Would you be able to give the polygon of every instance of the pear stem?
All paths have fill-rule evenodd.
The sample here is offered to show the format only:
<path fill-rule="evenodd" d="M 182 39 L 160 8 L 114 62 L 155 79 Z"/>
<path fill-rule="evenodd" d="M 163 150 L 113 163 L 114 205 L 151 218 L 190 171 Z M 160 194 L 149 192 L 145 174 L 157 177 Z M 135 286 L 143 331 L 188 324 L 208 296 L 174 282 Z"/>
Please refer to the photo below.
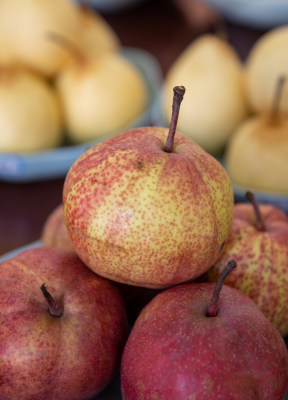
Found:
<path fill-rule="evenodd" d="M 217 15 L 215 20 L 212 25 L 213 30 L 217 37 L 221 39 L 225 42 L 227 43 L 229 39 L 228 35 L 227 26 L 226 22 L 222 16 L 218 15 Z"/>
<path fill-rule="evenodd" d="M 278 78 L 276 88 L 274 95 L 274 99 L 272 103 L 272 107 L 270 115 L 271 119 L 273 120 L 278 117 L 277 116 L 279 111 L 280 102 L 281 98 L 282 91 L 283 93 L 283 87 L 286 79 L 287 78 L 283 75 Z"/>
<path fill-rule="evenodd" d="M 91 0 L 80 0 L 79 3 L 79 7 L 85 12 L 87 12 L 92 11 L 92 7 Z"/>
<path fill-rule="evenodd" d="M 168 153 L 171 153 L 173 148 L 174 140 L 179 113 L 180 107 L 180 105 L 183 99 L 185 92 L 185 87 L 183 86 L 175 86 L 173 89 L 174 94 L 173 99 L 172 110 L 172 114 L 169 129 L 168 135 L 165 148 L 164 151 Z"/>
<path fill-rule="evenodd" d="M 261 231 L 265 231 L 265 225 L 263 221 L 262 214 L 261 214 L 259 205 L 253 193 L 249 191 L 247 192 L 246 193 L 246 198 L 252 205 L 254 209 L 256 217 L 256 226 L 257 230 Z"/>
<path fill-rule="evenodd" d="M 206 316 L 209 317 L 214 317 L 217 315 L 218 307 L 218 302 L 221 290 L 225 279 L 230 273 L 233 269 L 237 267 L 236 261 L 234 259 L 230 259 L 232 260 L 229 260 L 226 266 L 222 272 L 215 286 L 210 304 L 207 311 Z"/>
<path fill-rule="evenodd" d="M 58 302 L 56 302 L 46 288 L 45 283 L 43 283 L 40 288 L 48 304 L 49 310 L 50 315 L 54 317 L 58 317 L 58 318 L 62 316 L 64 310 L 62 305 Z"/>

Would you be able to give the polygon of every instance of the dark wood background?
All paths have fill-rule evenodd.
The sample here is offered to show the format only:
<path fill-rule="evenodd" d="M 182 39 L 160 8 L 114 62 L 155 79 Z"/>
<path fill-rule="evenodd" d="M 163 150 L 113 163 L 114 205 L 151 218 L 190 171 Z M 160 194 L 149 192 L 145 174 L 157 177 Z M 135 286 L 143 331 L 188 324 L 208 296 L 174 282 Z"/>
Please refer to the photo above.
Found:
<path fill-rule="evenodd" d="M 104 14 L 104 16 L 118 34 L 123 46 L 130 46 L 145 49 L 155 56 L 159 62 L 164 77 L 170 65 L 189 43 L 201 33 L 195 31 L 186 21 L 172 0 L 148 0 L 140 4 L 113 14 Z M 8 251 L 36 240 L 40 237 L 43 224 L 50 213 L 62 200 L 63 179 L 49 180 L 24 184 L 9 183 L 0 181 L 0 255 Z M 228 39 L 244 61 L 254 41 L 265 32 L 227 22 Z"/>

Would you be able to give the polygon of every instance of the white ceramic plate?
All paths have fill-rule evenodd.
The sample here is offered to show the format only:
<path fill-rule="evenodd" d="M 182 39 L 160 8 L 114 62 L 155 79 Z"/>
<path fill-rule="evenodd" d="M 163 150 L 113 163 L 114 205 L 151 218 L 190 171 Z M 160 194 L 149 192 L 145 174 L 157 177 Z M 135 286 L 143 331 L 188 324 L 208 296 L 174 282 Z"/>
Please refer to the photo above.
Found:
<path fill-rule="evenodd" d="M 93 145 L 104 139 L 99 139 L 92 142 L 82 144 L 56 148 L 49 150 L 26 154 L 6 153 L 0 153 L 0 180 L 15 182 L 24 182 L 57 178 L 64 177 L 72 164 L 83 152 Z M 138 126 L 143 126 L 151 123 L 152 113 L 155 107 L 157 96 L 162 84 L 162 74 L 160 66 L 157 60 L 149 53 L 143 50 L 134 48 L 123 48 L 123 54 L 128 59 L 137 67 L 143 76 L 148 87 L 150 98 L 149 106 L 146 110 L 127 126 L 123 130 Z M 117 132 L 111 132 L 111 135 Z"/>
<path fill-rule="evenodd" d="M 221 13 L 227 20 L 260 29 L 270 29 L 280 25 L 288 24 L 288 0 L 204 0 Z"/>

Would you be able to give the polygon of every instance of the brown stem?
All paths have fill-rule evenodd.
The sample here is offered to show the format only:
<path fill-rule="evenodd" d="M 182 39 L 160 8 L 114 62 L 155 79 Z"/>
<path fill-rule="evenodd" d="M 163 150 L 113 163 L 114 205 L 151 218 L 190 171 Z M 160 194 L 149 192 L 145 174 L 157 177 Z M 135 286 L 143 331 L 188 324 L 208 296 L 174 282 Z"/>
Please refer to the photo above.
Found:
<path fill-rule="evenodd" d="M 79 60 L 79 62 L 83 62 L 87 59 L 86 58 L 82 51 L 69 39 L 61 34 L 58 33 L 53 31 L 48 31 L 46 37 L 47 35 L 48 40 L 49 40 L 59 46 L 66 50 L 69 53 L 75 57 L 75 59 Z"/>
<path fill-rule="evenodd" d="M 270 117 L 273 120 L 277 118 L 279 110 L 281 97 L 283 90 L 284 84 L 286 79 L 287 78 L 283 75 L 278 78 L 275 92 L 271 110 Z"/>
<path fill-rule="evenodd" d="M 61 317 L 63 313 L 64 309 L 63 310 L 63 305 L 58 302 L 56 302 L 46 288 L 45 284 L 44 282 L 41 286 L 41 290 L 48 304 L 49 310 L 50 315 L 56 317 Z"/>
<path fill-rule="evenodd" d="M 92 4 L 91 0 L 81 0 L 78 2 L 80 9 L 81 9 L 85 12 L 91 12 L 92 10 Z"/>
<path fill-rule="evenodd" d="M 212 25 L 214 32 L 217 37 L 221 39 L 225 42 L 228 43 L 229 39 L 226 21 L 224 20 L 223 16 L 222 16 L 218 14 L 214 20 Z"/>
<path fill-rule="evenodd" d="M 233 269 L 237 267 L 236 261 L 234 259 L 230 259 L 232 260 L 229 260 L 226 266 L 222 272 L 215 286 L 210 304 L 207 311 L 206 316 L 209 317 L 214 317 L 217 315 L 218 307 L 218 302 L 221 290 L 225 279 L 230 273 Z"/>
<path fill-rule="evenodd" d="M 185 87 L 183 86 L 177 86 L 173 88 L 174 95 L 173 98 L 172 110 L 172 114 L 169 129 L 166 145 L 164 151 L 168 153 L 172 152 L 174 140 L 176 129 L 179 113 L 180 107 L 180 105 L 183 99 L 185 92 Z"/>
<path fill-rule="evenodd" d="M 254 209 L 256 217 L 256 224 L 255 222 L 256 228 L 260 231 L 265 231 L 265 225 L 263 221 L 262 214 L 261 214 L 259 205 L 253 193 L 249 191 L 247 192 L 246 193 L 246 198 L 252 205 Z"/>

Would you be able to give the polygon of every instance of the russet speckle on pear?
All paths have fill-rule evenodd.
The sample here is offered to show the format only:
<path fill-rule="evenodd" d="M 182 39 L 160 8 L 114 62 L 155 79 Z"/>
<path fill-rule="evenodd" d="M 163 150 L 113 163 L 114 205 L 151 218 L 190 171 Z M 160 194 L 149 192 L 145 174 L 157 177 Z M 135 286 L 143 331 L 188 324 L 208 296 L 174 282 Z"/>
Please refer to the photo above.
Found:
<path fill-rule="evenodd" d="M 234 216 L 229 236 L 222 254 L 215 264 L 207 273 L 208 280 L 216 281 L 227 262 L 230 258 L 234 258 L 237 263 L 237 269 L 225 279 L 225 283 L 228 285 L 240 290 L 253 299 L 266 317 L 279 331 L 284 336 L 288 335 L 288 297 L 286 288 L 288 284 L 288 246 L 287 242 L 288 234 L 288 219 L 286 214 L 278 208 L 268 204 L 260 204 L 260 209 L 265 228 L 264 232 L 260 230 L 255 226 L 255 213 L 251 205 L 247 203 L 237 203 L 234 208 Z"/>
<path fill-rule="evenodd" d="M 172 153 L 166 153 L 164 149 L 169 129 L 156 127 L 144 127 L 123 132 L 91 148 L 74 163 L 66 177 L 63 194 L 65 220 L 73 247 L 85 264 L 98 274 L 120 282 L 149 287 L 164 287 L 188 280 L 200 275 L 210 267 L 218 256 L 222 243 L 226 240 L 232 219 L 233 209 L 233 194 L 231 182 L 222 166 L 190 139 L 176 132 Z"/>

